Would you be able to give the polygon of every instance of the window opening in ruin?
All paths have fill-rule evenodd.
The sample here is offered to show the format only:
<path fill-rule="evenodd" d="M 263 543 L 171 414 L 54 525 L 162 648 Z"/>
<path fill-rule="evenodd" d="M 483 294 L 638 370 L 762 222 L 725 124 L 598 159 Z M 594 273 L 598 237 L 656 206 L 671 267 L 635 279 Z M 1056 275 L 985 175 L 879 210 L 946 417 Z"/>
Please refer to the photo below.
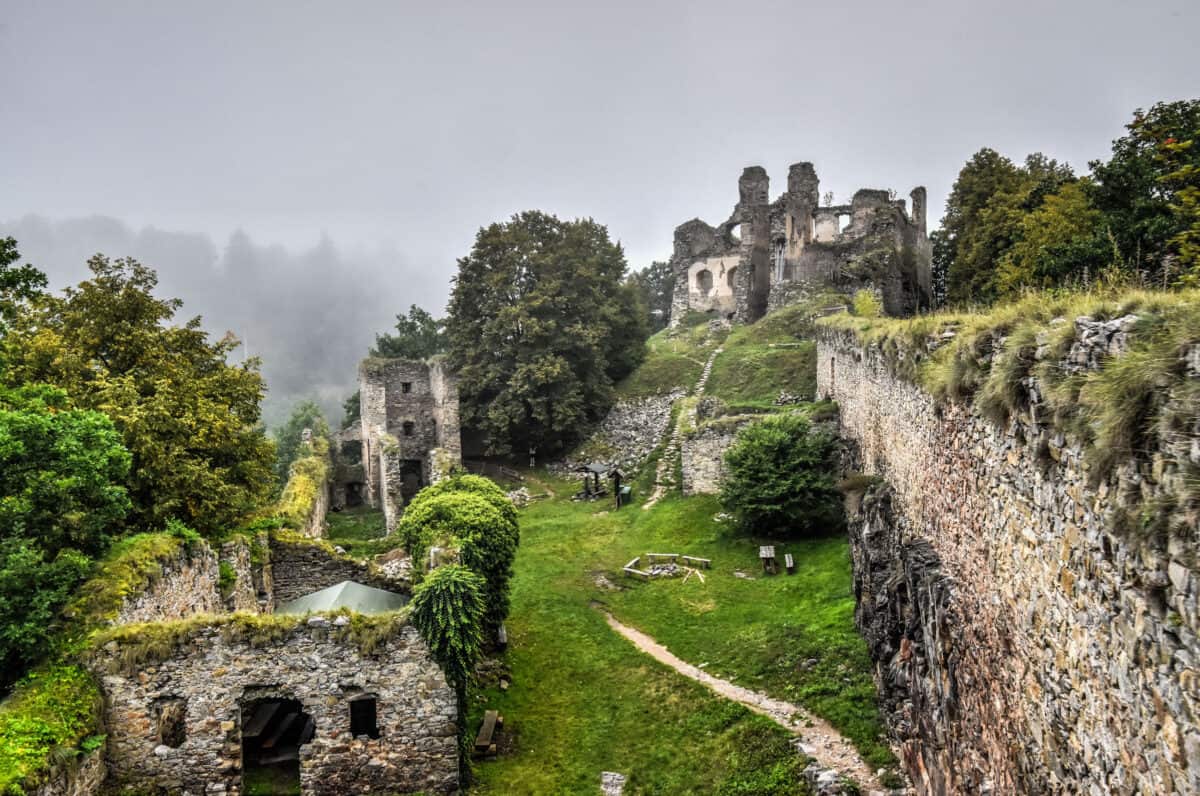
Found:
<path fill-rule="evenodd" d="M 315 725 L 312 718 L 304 712 L 300 702 L 293 699 L 265 698 L 243 702 L 241 717 L 243 793 L 300 793 L 300 748 L 311 740 L 315 732 Z"/>
<path fill-rule="evenodd" d="M 411 393 L 412 383 L 410 382 L 401 382 L 401 393 L 406 394 Z"/>
<path fill-rule="evenodd" d="M 696 290 L 703 295 L 707 295 L 711 291 L 713 284 L 713 279 L 711 271 L 703 269 L 697 272 L 695 279 L 696 283 Z"/>
<path fill-rule="evenodd" d="M 405 421 L 402 426 L 403 430 L 403 435 L 406 437 L 410 437 L 414 435 L 415 424 L 411 421 Z"/>
<path fill-rule="evenodd" d="M 380 736 L 377 721 L 377 698 L 373 695 L 357 697 L 350 701 L 350 724 L 352 737 L 357 738 L 364 735 L 374 739 Z"/>
<path fill-rule="evenodd" d="M 179 748 L 186 739 L 186 702 L 183 698 L 175 697 L 168 697 L 156 701 L 154 705 L 154 713 L 157 725 L 157 735 L 158 743 L 172 748 Z"/>
<path fill-rule="evenodd" d="M 358 465 L 362 463 L 363 448 L 361 440 L 348 440 L 341 445 L 340 452 L 346 463 L 350 465 Z"/>
<path fill-rule="evenodd" d="M 731 291 L 735 291 L 737 268 L 736 266 L 727 270 L 726 278 L 726 282 Z"/>
<path fill-rule="evenodd" d="M 346 493 L 345 504 L 347 508 L 351 508 L 359 506 L 364 503 L 365 484 L 358 482 L 350 482 L 346 484 Z"/>

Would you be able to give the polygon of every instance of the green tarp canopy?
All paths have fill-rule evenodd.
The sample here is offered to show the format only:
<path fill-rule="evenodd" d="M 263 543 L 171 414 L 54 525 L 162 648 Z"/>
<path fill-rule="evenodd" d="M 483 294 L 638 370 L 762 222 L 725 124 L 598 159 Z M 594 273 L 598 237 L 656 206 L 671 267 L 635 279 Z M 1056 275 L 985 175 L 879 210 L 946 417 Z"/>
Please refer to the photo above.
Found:
<path fill-rule="evenodd" d="M 275 610 L 275 614 L 303 614 L 311 612 L 328 612 L 345 608 L 362 614 L 377 614 L 399 609 L 408 603 L 409 597 L 347 580 L 332 586 L 301 597 L 280 606 Z"/>

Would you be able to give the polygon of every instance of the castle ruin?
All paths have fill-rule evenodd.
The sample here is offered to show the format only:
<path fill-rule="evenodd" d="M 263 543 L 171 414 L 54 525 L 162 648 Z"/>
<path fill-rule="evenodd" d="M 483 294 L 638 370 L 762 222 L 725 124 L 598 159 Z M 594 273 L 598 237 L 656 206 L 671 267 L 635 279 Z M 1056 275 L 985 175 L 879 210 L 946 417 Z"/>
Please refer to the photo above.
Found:
<path fill-rule="evenodd" d="M 440 356 L 427 360 L 367 358 L 359 366 L 360 421 L 335 435 L 335 468 L 331 484 L 333 508 L 338 509 L 366 503 L 383 509 L 389 534 L 394 529 L 401 508 L 423 487 L 435 482 L 461 464 L 462 454 L 457 377 Z"/>
<path fill-rule="evenodd" d="M 868 189 L 857 190 L 849 205 L 820 205 L 819 180 L 812 164 L 805 162 L 790 166 L 787 189 L 774 203 L 769 200 L 769 177 L 761 166 L 746 167 L 739 180 L 739 200 L 728 220 L 714 228 L 697 217 L 676 228 L 671 266 L 676 281 L 670 323 L 677 326 L 689 310 L 711 313 L 739 322 L 754 322 L 770 308 L 781 307 L 818 289 L 831 289 L 850 295 L 861 289 L 870 290 L 881 300 L 885 313 L 902 317 L 932 306 L 931 246 L 926 231 L 926 190 L 919 186 L 911 192 L 911 214 L 903 199 L 893 199 L 889 191 Z"/>

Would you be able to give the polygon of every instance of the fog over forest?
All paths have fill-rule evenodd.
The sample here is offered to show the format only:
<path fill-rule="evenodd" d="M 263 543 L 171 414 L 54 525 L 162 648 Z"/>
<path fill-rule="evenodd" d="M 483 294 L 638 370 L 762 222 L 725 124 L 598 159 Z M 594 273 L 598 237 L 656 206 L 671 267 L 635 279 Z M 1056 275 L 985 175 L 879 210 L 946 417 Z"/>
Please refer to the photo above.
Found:
<path fill-rule="evenodd" d="M 87 260 L 98 251 L 112 258 L 129 256 L 155 269 L 160 277 L 158 296 L 181 298 L 185 304 L 177 316 L 179 322 L 201 314 L 204 327 L 216 337 L 231 331 L 246 344 L 237 353 L 260 357 L 269 390 L 263 409 L 267 425 L 280 423 L 295 402 L 308 397 L 318 401 L 335 427 L 340 422 L 342 400 L 355 389 L 356 366 L 374 340 L 374 334 L 392 326 L 396 314 L 414 302 L 440 316 L 450 287 L 445 273 L 410 261 L 390 247 L 343 249 L 325 236 L 312 248 L 296 251 L 276 245 L 259 245 L 241 230 L 219 243 L 206 235 L 148 227 L 137 230 L 114 218 L 102 216 L 54 220 L 32 215 L 13 221 L 0 221 L 0 236 L 16 237 L 23 258 L 46 273 L 55 292 L 88 277 Z"/>

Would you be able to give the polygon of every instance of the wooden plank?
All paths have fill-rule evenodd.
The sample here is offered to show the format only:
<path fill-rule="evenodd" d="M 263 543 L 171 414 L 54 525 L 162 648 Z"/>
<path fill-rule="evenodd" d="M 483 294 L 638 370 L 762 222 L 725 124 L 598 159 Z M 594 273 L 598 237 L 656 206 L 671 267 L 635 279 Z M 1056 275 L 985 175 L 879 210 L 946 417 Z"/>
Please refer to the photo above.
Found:
<path fill-rule="evenodd" d="M 640 577 L 644 579 L 650 579 L 651 576 L 650 573 L 643 571 L 630 567 L 626 567 L 622 570 L 628 574 Z"/>
<path fill-rule="evenodd" d="M 263 703 L 258 706 L 253 717 L 247 724 L 242 733 L 243 738 L 251 738 L 259 736 L 270 722 L 281 707 L 281 703 L 277 702 Z"/>
<path fill-rule="evenodd" d="M 499 716 L 497 711 L 493 710 L 489 710 L 485 712 L 483 721 L 474 744 L 476 751 L 494 753 L 493 738 L 498 720 Z"/>
<path fill-rule="evenodd" d="M 764 559 L 769 558 L 775 558 L 775 549 L 773 545 L 765 545 L 759 547 L 759 557 Z"/>
<path fill-rule="evenodd" d="M 795 573 L 795 565 L 794 560 L 792 554 L 785 554 L 785 569 L 789 575 Z"/>
<path fill-rule="evenodd" d="M 648 552 L 647 557 L 650 561 L 652 563 L 659 559 L 668 559 L 674 562 L 680 557 L 679 554 L 671 554 L 649 553 Z"/>
<path fill-rule="evenodd" d="M 261 744 L 261 748 L 266 749 L 272 748 L 289 729 L 299 716 L 297 713 L 288 713 L 273 733 Z"/>
<path fill-rule="evenodd" d="M 684 555 L 680 558 L 686 562 L 693 564 L 697 564 L 706 568 L 711 568 L 711 559 L 702 558 Z"/>
<path fill-rule="evenodd" d="M 641 557 L 638 556 L 628 562 L 624 567 L 625 569 L 636 568 L 640 565 L 640 561 Z"/>

